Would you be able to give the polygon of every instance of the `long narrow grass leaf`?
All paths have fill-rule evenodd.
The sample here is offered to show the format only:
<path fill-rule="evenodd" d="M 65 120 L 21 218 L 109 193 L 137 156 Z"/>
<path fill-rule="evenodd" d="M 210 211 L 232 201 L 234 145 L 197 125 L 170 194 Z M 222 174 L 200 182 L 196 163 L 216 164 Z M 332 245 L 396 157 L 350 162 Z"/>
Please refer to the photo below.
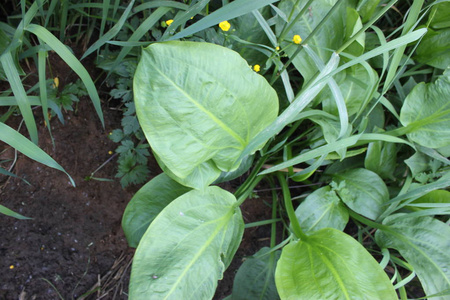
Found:
<path fill-rule="evenodd" d="M 8 208 L 2 205 L 0 205 L 0 213 L 8 216 L 23 220 L 30 219 L 32 218 L 26 217 L 24 216 L 11 210 Z"/>
<path fill-rule="evenodd" d="M 252 12 L 258 22 L 268 38 L 274 47 L 277 47 L 278 45 L 277 37 L 276 36 L 272 30 L 270 26 L 259 11 L 257 10 L 255 10 Z"/>
<path fill-rule="evenodd" d="M 355 135 L 348 138 L 345 138 L 329 144 L 322 146 L 299 155 L 291 159 L 265 170 L 258 175 L 268 174 L 282 169 L 287 168 L 292 166 L 321 156 L 326 155 L 331 152 L 346 148 L 352 146 L 356 144 L 360 136 Z"/>
<path fill-rule="evenodd" d="M 131 36 L 127 41 L 132 43 L 139 41 L 161 18 L 171 9 L 167 7 L 159 7 L 145 20 L 141 24 Z M 122 61 L 131 50 L 132 50 L 133 46 L 126 46 L 121 49 L 119 54 L 115 60 L 113 65 L 108 73 L 108 77 L 112 72 Z"/>
<path fill-rule="evenodd" d="M 189 6 L 183 3 L 181 3 L 173 1 L 149 1 L 151 2 L 146 2 L 139 5 L 133 9 L 133 13 L 135 14 L 140 12 L 144 10 L 155 8 L 164 7 L 169 7 L 178 9 L 182 10 L 186 10 L 190 7 Z"/>
<path fill-rule="evenodd" d="M 0 174 L 4 175 L 9 176 L 20 179 L 26 183 L 26 184 L 30 185 L 30 183 L 26 180 L 24 178 L 20 177 L 13 173 L 0 167 Z"/>
<path fill-rule="evenodd" d="M 390 88 L 393 82 L 398 75 L 397 71 L 407 45 L 405 44 L 395 49 L 392 58 L 391 57 L 389 68 L 385 80 L 382 94 L 386 93 Z M 407 19 L 403 25 L 402 34 L 403 35 L 412 30 L 414 24 L 419 16 L 422 5 L 423 7 L 424 0 L 417 0 L 413 2 L 409 11 Z"/>
<path fill-rule="evenodd" d="M 210 0 L 199 0 L 198 2 L 188 8 L 185 12 L 181 12 L 177 14 L 172 23 L 168 26 L 160 40 L 163 41 L 167 39 L 171 32 L 179 26 L 184 24 L 193 17 L 202 11 L 205 6 L 209 4 Z"/>
<path fill-rule="evenodd" d="M 102 36 L 92 45 L 91 45 L 83 55 L 80 60 L 82 60 L 90 54 L 98 49 L 107 42 L 113 38 L 119 33 L 128 17 L 132 8 L 134 4 L 135 0 L 132 0 L 120 18 L 117 22 L 106 34 Z M 103 18 L 102 21 L 103 23 Z"/>
<path fill-rule="evenodd" d="M 333 77 L 331 77 L 327 84 L 332 94 L 336 104 L 338 110 L 340 122 L 340 132 L 338 138 L 342 138 L 346 133 L 348 129 L 348 114 L 346 105 L 340 89 Z M 319 70 L 322 71 L 325 66 L 324 62 L 321 59 L 308 45 L 305 45 L 304 48 L 307 53 L 311 58 L 314 62 Z"/>
<path fill-rule="evenodd" d="M 218 24 L 223 21 L 230 20 L 253 11 L 278 1 L 279 0 L 262 0 L 256 1 L 240 0 L 236 0 L 224 6 L 190 26 L 178 33 L 168 39 L 171 40 L 180 39 L 187 36 L 192 35 L 207 28 L 211 27 Z"/>
<path fill-rule="evenodd" d="M 270 138 L 277 134 L 287 125 L 294 121 L 299 113 L 313 100 L 326 84 L 330 77 L 329 74 L 335 70 L 339 62 L 339 57 L 337 54 L 333 54 L 325 67 L 318 75 L 318 76 L 311 80 L 307 88 L 303 89 L 293 102 L 289 105 L 287 109 L 280 114 L 275 121 L 260 133 L 253 139 L 249 143 L 240 156 L 239 160 L 252 153 L 258 148 L 258 146 L 266 142 Z M 324 79 L 326 76 L 327 80 Z"/>
<path fill-rule="evenodd" d="M 51 132 L 51 128 L 49 119 L 48 114 L 47 88 L 46 81 L 46 61 L 47 51 L 41 49 L 38 53 L 38 65 L 39 83 L 40 97 L 43 115 L 50 135 L 53 142 L 53 138 Z"/>
<path fill-rule="evenodd" d="M 1 63 L 5 72 L 5 74 L 10 84 L 12 90 L 15 96 L 23 118 L 26 126 L 30 135 L 31 140 L 36 144 L 38 143 L 38 137 L 36 124 L 29 100 L 21 81 L 20 77 L 15 65 L 11 52 L 5 52 L 0 58 Z"/>
<path fill-rule="evenodd" d="M 332 74 L 333 75 L 352 66 L 387 52 L 401 46 L 415 41 L 421 38 L 427 31 L 427 29 L 423 28 L 412 32 L 406 35 L 393 40 L 362 55 L 358 57 L 355 57 L 350 61 L 344 64 L 335 70 Z"/>
<path fill-rule="evenodd" d="M 63 172 L 68 176 L 71 184 L 75 187 L 75 182 L 71 177 L 57 162 L 41 149 L 29 140 L 16 131 L 10 127 L 3 123 L 0 123 L 0 140 L 11 146 L 30 158 L 36 161 L 45 165 Z"/>
<path fill-rule="evenodd" d="M 99 117 L 103 127 L 104 127 L 104 122 L 100 99 L 96 89 L 95 85 L 86 69 L 83 66 L 72 53 L 68 50 L 66 46 L 59 41 L 55 36 L 51 34 L 48 30 L 41 26 L 35 24 L 31 24 L 26 27 L 26 29 L 37 36 L 43 41 L 49 45 L 69 66 L 80 78 L 83 82 L 86 87 L 88 93 Z"/>

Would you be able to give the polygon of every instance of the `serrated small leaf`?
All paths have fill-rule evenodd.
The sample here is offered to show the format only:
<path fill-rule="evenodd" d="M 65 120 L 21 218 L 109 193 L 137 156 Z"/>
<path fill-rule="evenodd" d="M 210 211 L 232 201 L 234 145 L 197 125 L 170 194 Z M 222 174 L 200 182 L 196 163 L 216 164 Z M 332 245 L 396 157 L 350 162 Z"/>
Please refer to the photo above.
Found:
<path fill-rule="evenodd" d="M 113 142 L 118 143 L 125 137 L 122 130 L 120 129 L 115 129 L 110 133 L 109 137 Z"/>

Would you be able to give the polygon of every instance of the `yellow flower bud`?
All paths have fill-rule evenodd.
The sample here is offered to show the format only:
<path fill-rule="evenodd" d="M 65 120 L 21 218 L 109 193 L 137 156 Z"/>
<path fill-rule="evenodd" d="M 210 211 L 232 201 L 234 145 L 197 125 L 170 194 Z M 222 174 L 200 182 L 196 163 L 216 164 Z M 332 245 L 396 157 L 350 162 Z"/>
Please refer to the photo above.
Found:
<path fill-rule="evenodd" d="M 231 26 L 229 22 L 228 21 L 224 21 L 219 23 L 219 27 L 224 31 L 228 31 L 229 30 Z"/>
<path fill-rule="evenodd" d="M 302 37 L 301 39 L 300 35 L 294 35 L 293 40 L 294 43 L 296 44 L 300 44 L 302 41 Z"/>
<path fill-rule="evenodd" d="M 255 72 L 259 72 L 260 70 L 260 65 L 256 64 L 257 65 L 254 65 L 253 69 Z"/>
<path fill-rule="evenodd" d="M 172 19 L 170 19 L 165 22 L 167 26 L 170 26 L 173 22 L 175 20 Z"/>
<path fill-rule="evenodd" d="M 58 88 L 59 84 L 59 79 L 60 78 L 56 77 L 54 79 L 54 87 L 57 88 Z"/>

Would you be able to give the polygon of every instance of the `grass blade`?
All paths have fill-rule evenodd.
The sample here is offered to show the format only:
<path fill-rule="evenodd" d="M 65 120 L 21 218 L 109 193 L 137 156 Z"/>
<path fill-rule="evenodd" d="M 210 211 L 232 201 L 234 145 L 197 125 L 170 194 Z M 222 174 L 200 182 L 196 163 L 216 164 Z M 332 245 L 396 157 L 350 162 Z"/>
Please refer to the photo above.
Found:
<path fill-rule="evenodd" d="M 358 57 L 353 57 L 352 60 L 344 64 L 335 70 L 332 74 L 333 75 L 343 70 L 367 60 L 402 46 L 413 42 L 417 40 L 423 36 L 427 31 L 428 29 L 422 28 L 403 36 L 391 41 L 364 54 Z"/>
<path fill-rule="evenodd" d="M 9 176 L 20 179 L 26 183 L 26 184 L 30 185 L 30 183 L 26 180 L 25 179 L 18 176 L 13 173 L 9 172 L 9 171 L 4 169 L 0 167 L 0 174 L 2 174 L 8 176 Z"/>
<path fill-rule="evenodd" d="M 287 125 L 295 120 L 297 116 L 317 95 L 327 83 L 325 77 L 330 78 L 329 74 L 335 70 L 339 62 L 339 57 L 337 54 L 333 54 L 324 69 L 320 72 L 316 78 L 311 80 L 307 88 L 303 89 L 293 102 L 289 105 L 287 109 L 281 113 L 275 121 L 252 140 L 243 151 L 238 161 L 250 154 L 255 152 L 258 147 L 269 139 L 277 134 Z"/>
<path fill-rule="evenodd" d="M 263 175 L 271 173 L 306 161 L 312 159 L 325 155 L 331 152 L 346 148 L 352 146 L 356 144 L 359 138 L 358 134 L 347 138 L 345 138 L 337 141 L 317 148 L 309 151 L 291 159 L 265 170 L 258 175 Z"/>
<path fill-rule="evenodd" d="M 3 67 L 5 74 L 10 84 L 12 90 L 16 98 L 19 107 L 32 141 L 36 144 L 38 143 L 38 138 L 37 129 L 33 113 L 32 114 L 31 106 L 24 88 L 20 79 L 20 77 L 15 65 L 11 52 L 5 52 L 0 58 L 1 63 Z"/>
<path fill-rule="evenodd" d="M 196 33 L 205 29 L 213 26 L 218 24 L 223 21 L 233 19 L 240 16 L 251 12 L 255 10 L 278 1 L 279 0 L 262 0 L 256 1 L 240 0 L 232 2 L 215 11 L 209 15 L 178 33 L 167 39 L 170 40 L 180 39 L 182 38 Z"/>
<path fill-rule="evenodd" d="M 19 219 L 23 220 L 28 219 L 32 219 L 24 216 L 11 210 L 6 207 L 2 205 L 0 205 L 0 213 L 5 215 L 13 217 Z"/>
<path fill-rule="evenodd" d="M 90 54 L 98 49 L 103 45 L 113 38 L 119 33 L 128 17 L 135 1 L 136 0 L 132 0 L 118 21 L 106 34 L 101 37 L 92 45 L 87 50 L 81 58 L 81 60 L 82 60 Z M 103 23 L 103 18 L 102 21 Z"/>
<path fill-rule="evenodd" d="M 341 129 L 340 127 L 340 132 L 338 138 L 342 138 L 347 132 L 348 128 L 348 114 L 344 98 L 339 87 L 332 76 L 328 82 L 328 86 L 330 89 L 335 100 L 339 115 L 340 123 Z M 314 62 L 319 70 L 322 71 L 325 66 L 323 62 L 319 56 L 307 45 L 305 45 L 304 48 L 307 53 L 311 58 Z"/>
<path fill-rule="evenodd" d="M 179 26 L 186 23 L 192 17 L 193 17 L 202 11 L 205 6 L 209 4 L 210 0 L 201 0 L 196 3 L 196 4 L 188 8 L 185 12 L 177 14 L 177 15 L 174 19 L 173 23 L 166 29 L 162 37 L 161 36 L 161 41 L 166 40 L 170 33 L 172 32 Z"/>
<path fill-rule="evenodd" d="M 57 162 L 41 149 L 29 140 L 16 131 L 10 127 L 3 123 L 0 123 L 0 140 L 11 146 L 30 158 L 36 161 L 45 165 L 63 172 L 68 176 L 71 184 L 75 187 L 75 182 L 71 177 Z"/>
<path fill-rule="evenodd" d="M 141 37 L 145 35 L 171 8 L 165 7 L 160 7 L 154 11 L 136 30 L 127 41 L 131 43 L 138 42 L 141 38 Z M 130 51 L 132 50 L 133 46 L 124 46 L 117 57 L 112 67 L 108 74 L 108 77 L 114 69 L 118 66 Z"/>
<path fill-rule="evenodd" d="M 48 105 L 47 96 L 46 73 L 46 63 L 47 51 L 41 49 L 38 53 L 38 67 L 39 81 L 40 99 L 44 118 L 45 122 L 46 122 L 49 133 L 52 140 L 53 142 L 53 135 L 52 137 L 50 122 L 48 116 Z"/>
<path fill-rule="evenodd" d="M 26 30 L 34 34 L 51 47 L 70 67 L 80 78 L 83 82 L 93 103 L 97 113 L 104 129 L 104 122 L 100 99 L 96 89 L 95 85 L 86 69 L 83 66 L 72 53 L 68 50 L 66 46 L 59 41 L 55 36 L 51 34 L 48 30 L 41 26 L 34 24 L 29 24 L 26 28 Z"/>

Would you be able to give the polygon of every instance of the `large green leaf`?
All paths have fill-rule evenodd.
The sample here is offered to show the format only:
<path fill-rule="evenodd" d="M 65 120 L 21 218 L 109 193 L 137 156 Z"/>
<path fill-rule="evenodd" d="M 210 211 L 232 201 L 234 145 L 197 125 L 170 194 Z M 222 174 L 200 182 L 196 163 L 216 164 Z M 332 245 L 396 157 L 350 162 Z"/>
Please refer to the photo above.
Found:
<path fill-rule="evenodd" d="M 205 162 L 218 175 L 212 181 L 204 182 L 199 180 L 193 184 L 197 188 L 203 188 L 215 180 L 221 171 L 230 172 L 239 166 L 238 158 L 251 139 L 274 121 L 278 113 L 278 101 L 276 93 L 263 77 L 252 71 L 244 60 L 236 52 L 220 46 L 206 43 L 184 42 L 165 42 L 151 45 L 144 50 L 134 78 L 134 93 L 139 121 L 152 148 L 164 165 L 179 179 L 186 178 Z"/>
<path fill-rule="evenodd" d="M 178 183 L 170 178 L 166 174 L 162 173 L 147 183 L 135 194 L 126 208 L 122 220 L 122 227 L 130 247 L 137 247 L 142 237 L 150 224 L 159 213 L 170 203 L 177 198 L 190 190 L 190 189 Z"/>
<path fill-rule="evenodd" d="M 413 57 L 419 62 L 432 66 L 436 68 L 445 69 L 450 65 L 450 28 L 440 30 L 436 30 L 428 29 L 428 31 L 419 44 L 416 50 L 416 56 Z"/>
<path fill-rule="evenodd" d="M 204 191 L 193 190 L 179 197 L 172 202 L 155 218 L 142 238 L 138 247 L 134 258 L 130 283 L 130 299 L 209 299 L 213 297 L 218 281 L 222 278 L 224 270 L 228 267 L 237 249 L 242 237 L 244 225 L 240 210 L 233 195 L 217 187 L 207 187 Z"/>
<path fill-rule="evenodd" d="M 345 24 L 346 6 L 341 4 L 336 12 L 335 10 L 319 30 L 309 37 L 314 30 L 327 15 L 338 0 L 314 0 L 311 4 L 295 23 L 294 22 L 308 1 L 304 0 L 285 0 L 280 2 L 279 9 L 284 12 L 287 16 L 291 16 L 288 25 L 290 29 L 286 34 L 286 39 L 290 44 L 294 35 L 300 35 L 303 40 L 309 39 L 308 43 L 317 47 L 313 47 L 322 61 L 328 61 L 333 53 L 327 49 L 335 50 L 342 44 L 345 33 Z M 305 51 L 301 51 L 293 60 L 293 64 L 305 79 L 305 82 L 309 81 L 318 70 L 315 64 L 309 57 Z M 284 50 L 291 58 L 297 50 L 297 46 L 293 44 Z M 279 34 L 286 23 L 279 17 L 276 28 Z M 285 41 L 282 45 L 285 47 L 289 44 Z"/>
<path fill-rule="evenodd" d="M 230 300 L 275 300 L 279 299 L 278 293 L 276 289 L 274 276 L 276 265 L 282 251 L 273 252 L 269 254 L 271 248 L 264 247 L 253 256 L 246 259 L 236 274 L 233 285 L 232 295 L 230 296 Z"/>
<path fill-rule="evenodd" d="M 370 219 L 377 219 L 385 209 L 385 204 L 389 199 L 389 192 L 383 180 L 375 173 L 366 169 L 358 168 L 341 173 L 333 174 L 333 180 L 338 183 L 337 192 L 344 203 L 354 211 Z"/>
<path fill-rule="evenodd" d="M 162 170 L 170 177 L 175 180 L 179 183 L 183 185 L 188 187 L 197 188 L 202 187 L 203 184 L 214 182 L 220 175 L 215 165 L 212 161 L 208 161 L 203 163 L 199 165 L 194 169 L 192 171 L 187 177 L 181 178 L 174 174 L 163 162 L 156 153 L 152 152 Z"/>
<path fill-rule="evenodd" d="M 361 244 L 343 232 L 330 228 L 326 228 L 315 232 L 304 241 L 300 240 L 291 243 L 283 248 L 281 257 L 278 263 L 275 275 L 276 285 L 281 299 L 361 299 L 380 299 L 384 300 L 397 299 L 395 291 L 387 275 L 376 261 Z"/>
<path fill-rule="evenodd" d="M 311 232 L 319 230 L 319 229 L 331 227 L 342 231 L 348 222 L 349 216 L 347 209 L 345 206 L 336 194 L 336 192 L 331 190 L 330 186 L 325 186 L 311 193 L 297 208 L 295 212 L 300 224 L 300 225 L 305 232 Z"/>
<path fill-rule="evenodd" d="M 403 126 L 407 127 L 408 134 L 408 138 L 414 142 L 423 146 L 431 148 L 435 148 L 444 147 L 450 145 L 450 101 L 447 100 L 450 93 L 450 69 L 447 69 L 442 76 L 433 83 L 426 84 L 422 82 L 415 87 L 406 98 L 402 107 L 400 115 L 400 120 Z"/>
<path fill-rule="evenodd" d="M 413 266 L 414 270 L 419 278 L 426 294 L 430 295 L 441 292 L 450 288 L 450 229 L 448 225 L 431 217 L 405 217 L 405 214 L 396 214 L 386 218 L 382 223 L 389 227 L 377 231 L 376 236 L 376 240 L 380 247 L 393 248 L 399 251 L 402 256 Z M 448 297 L 443 296 L 431 298 L 438 300 L 448 299 Z"/>

